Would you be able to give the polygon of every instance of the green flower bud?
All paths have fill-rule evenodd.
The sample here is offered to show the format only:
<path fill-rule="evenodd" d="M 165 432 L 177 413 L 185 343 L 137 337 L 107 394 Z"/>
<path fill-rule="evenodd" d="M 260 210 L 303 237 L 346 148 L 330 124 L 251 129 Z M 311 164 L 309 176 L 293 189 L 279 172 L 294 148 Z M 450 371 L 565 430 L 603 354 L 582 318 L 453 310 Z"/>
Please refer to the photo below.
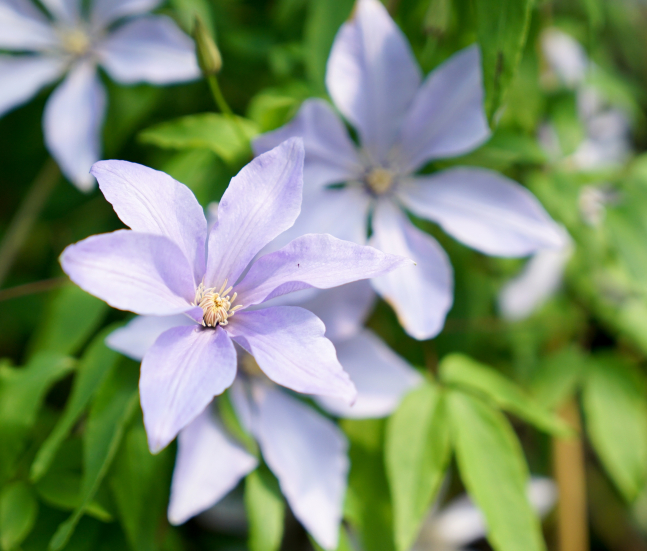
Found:
<path fill-rule="evenodd" d="M 196 44 L 196 50 L 198 62 L 202 72 L 205 76 L 218 74 L 222 66 L 222 58 L 220 52 L 206 26 L 200 17 L 196 15 L 193 31 L 193 37 Z"/>

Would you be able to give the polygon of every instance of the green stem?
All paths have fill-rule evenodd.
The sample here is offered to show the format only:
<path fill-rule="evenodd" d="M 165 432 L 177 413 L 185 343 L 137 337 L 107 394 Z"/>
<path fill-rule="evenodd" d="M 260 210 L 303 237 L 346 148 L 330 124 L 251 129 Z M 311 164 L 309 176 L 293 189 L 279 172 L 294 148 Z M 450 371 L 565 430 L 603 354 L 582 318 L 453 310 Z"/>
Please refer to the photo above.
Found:
<path fill-rule="evenodd" d="M 249 148 L 249 140 L 240 122 L 226 101 L 219 85 L 216 75 L 211 75 L 206 76 L 212 95 L 217 106 L 220 110 L 232 123 L 242 142 L 248 144 Z"/>
<path fill-rule="evenodd" d="M 39 172 L 13 218 L 0 244 L 0 287 L 1 287 L 12 266 L 17 254 L 27 238 L 34 224 L 61 175 L 60 171 L 55 161 L 50 158 Z"/>

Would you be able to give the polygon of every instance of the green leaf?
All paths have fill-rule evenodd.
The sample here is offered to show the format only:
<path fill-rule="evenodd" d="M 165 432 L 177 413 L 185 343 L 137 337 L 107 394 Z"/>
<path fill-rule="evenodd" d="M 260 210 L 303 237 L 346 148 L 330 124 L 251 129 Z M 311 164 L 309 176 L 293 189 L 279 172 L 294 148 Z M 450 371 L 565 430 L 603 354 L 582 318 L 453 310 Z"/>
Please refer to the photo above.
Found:
<path fill-rule="evenodd" d="M 334 39 L 340 27 L 349 17 L 354 6 L 355 0 L 310 0 L 304 28 L 304 43 L 306 72 L 313 85 L 322 93 L 326 94 L 325 79 L 326 65 Z"/>
<path fill-rule="evenodd" d="M 515 384 L 495 370 L 461 354 L 450 354 L 443 359 L 439 367 L 440 379 L 446 384 L 461 387 L 485 396 L 492 400 L 500 407 L 520 417 L 540 429 L 555 435 L 566 437 L 572 435 L 573 431 L 564 421 L 535 402 L 531 397 Z"/>
<path fill-rule="evenodd" d="M 132 426 L 125 437 L 114 463 L 110 484 L 123 528 L 132 549 L 139 551 L 153 551 L 159 548 L 159 528 L 165 517 L 173 456 L 169 448 L 156 455 L 152 455 L 149 450 L 144 425 L 140 422 Z"/>
<path fill-rule="evenodd" d="M 267 467 L 262 466 L 250 473 L 245 480 L 245 492 L 244 497 L 249 523 L 249 533 L 248 546 L 251 551 L 275 551 L 279 549 L 283 537 L 285 505 L 277 480 Z"/>
<path fill-rule="evenodd" d="M 426 383 L 408 394 L 402 401 L 398 409 L 387 422 L 385 445 L 385 464 L 393 503 L 394 529 L 396 549 L 402 551 L 409 549 L 418 533 L 422 522 L 440 486 L 451 453 L 446 410 L 442 395 L 437 386 Z"/>
<path fill-rule="evenodd" d="M 64 547 L 72 534 L 85 509 L 96 493 L 110 465 L 119 446 L 126 425 L 138 405 L 137 381 L 138 373 L 132 362 L 123 362 L 103 383 L 98 391 L 88 417 L 84 440 L 84 469 L 81 490 L 81 503 L 69 518 L 59 526 L 50 543 L 50 551 L 56 551 Z"/>
<path fill-rule="evenodd" d="M 0 546 L 3 551 L 9 551 L 16 548 L 27 536 L 34 526 L 38 510 L 38 502 L 31 487 L 23 481 L 16 481 L 4 487 L 0 495 Z"/>
<path fill-rule="evenodd" d="M 78 365 L 73 388 L 63 414 L 59 419 L 54 429 L 40 448 L 32 465 L 30 474 L 31 480 L 35 482 L 43 476 L 49 467 L 59 447 L 86 408 L 91 398 L 109 371 L 115 367 L 117 361 L 121 356 L 116 352 L 108 348 L 104 343 L 106 337 L 115 329 L 114 325 L 105 329 L 97 335 L 85 352 Z"/>
<path fill-rule="evenodd" d="M 69 355 L 75 354 L 97 328 L 108 310 L 108 305 L 104 302 L 85 292 L 75 285 L 68 285 L 61 289 L 49 305 L 44 315 L 42 323 L 38 329 L 31 348 L 33 352 L 44 350 Z"/>
<path fill-rule="evenodd" d="M 505 94 L 516 72 L 527 37 L 533 0 L 499 0 L 494 7 L 491 0 L 475 0 L 477 29 L 477 35 L 482 54 L 483 76 L 486 95 L 485 101 L 488 118 L 491 120 L 505 99 Z"/>
<path fill-rule="evenodd" d="M 0 365 L 0 443 L 0 482 L 10 475 L 16 459 L 23 449 L 28 432 L 33 425 L 45 395 L 53 383 L 65 376 L 72 370 L 74 363 L 72 359 L 58 353 L 48 352 L 39 352 L 33 356 L 27 365 L 21 368 L 13 368 L 6 365 Z"/>
<path fill-rule="evenodd" d="M 542 406 L 551 410 L 556 409 L 575 393 L 584 373 L 586 359 L 578 348 L 568 347 L 545 359 L 540 365 L 533 377 L 532 386 L 533 395 Z"/>
<path fill-rule="evenodd" d="M 540 523 L 527 498 L 528 473 L 521 447 L 505 416 L 477 398 L 458 391 L 449 391 L 447 399 L 453 441 L 461 478 L 467 490 L 484 515 L 487 527 L 488 540 L 496 551 L 545 551 Z"/>
<path fill-rule="evenodd" d="M 158 124 L 143 131 L 138 135 L 141 142 L 164 148 L 179 149 L 190 149 L 199 148 L 212 150 L 226 162 L 231 163 L 237 162 L 251 154 L 249 142 L 258 132 L 256 124 L 250 120 L 240 117 L 235 118 L 248 140 L 243 142 L 235 125 L 236 123 L 225 116 L 217 113 L 204 113 L 188 116 Z"/>
<path fill-rule="evenodd" d="M 354 551 L 355 547 L 352 542 L 347 530 L 345 528 L 343 524 L 340 526 L 339 537 L 339 542 L 335 551 Z M 309 533 L 308 538 L 311 544 L 315 551 L 325 551 L 314 539 Z"/>
<path fill-rule="evenodd" d="M 238 440 L 242 443 L 250 454 L 259 457 L 259 449 L 256 440 L 245 430 L 240 422 L 231 402 L 228 390 L 219 396 L 216 402 L 221 419 L 228 431 Z"/>
<path fill-rule="evenodd" d="M 642 376 L 629 364 L 619 357 L 600 357 L 588 370 L 584 387 L 583 402 L 587 432 L 595 449 L 611 478 L 627 500 L 633 501 L 644 487 L 647 476 L 647 404 L 645 394 L 645 382 Z"/>

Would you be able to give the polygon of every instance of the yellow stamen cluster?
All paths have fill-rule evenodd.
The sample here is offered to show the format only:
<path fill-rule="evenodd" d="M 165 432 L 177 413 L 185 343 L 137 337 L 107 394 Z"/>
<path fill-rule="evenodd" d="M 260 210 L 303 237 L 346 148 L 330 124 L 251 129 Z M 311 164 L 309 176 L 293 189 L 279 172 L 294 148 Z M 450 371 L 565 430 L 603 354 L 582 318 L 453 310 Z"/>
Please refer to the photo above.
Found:
<path fill-rule="evenodd" d="M 390 190 L 394 182 L 394 178 L 395 174 L 391 171 L 381 167 L 372 169 L 366 176 L 365 180 L 368 186 L 375 194 L 380 195 Z"/>
<path fill-rule="evenodd" d="M 61 40 L 63 48 L 65 51 L 75 56 L 81 56 L 88 52 L 91 45 L 91 41 L 88 35 L 82 29 L 77 28 L 61 31 Z"/>
<path fill-rule="evenodd" d="M 216 288 L 205 288 L 203 281 L 198 288 L 193 305 L 199 306 L 203 311 L 203 320 L 202 325 L 206 327 L 226 326 L 228 323 L 228 318 L 234 315 L 237 310 L 243 307 L 242 305 L 231 307 L 237 296 L 236 292 L 231 297 L 227 294 L 232 290 L 231 286 L 225 290 L 228 281 L 226 280 L 218 292 L 215 291 Z"/>

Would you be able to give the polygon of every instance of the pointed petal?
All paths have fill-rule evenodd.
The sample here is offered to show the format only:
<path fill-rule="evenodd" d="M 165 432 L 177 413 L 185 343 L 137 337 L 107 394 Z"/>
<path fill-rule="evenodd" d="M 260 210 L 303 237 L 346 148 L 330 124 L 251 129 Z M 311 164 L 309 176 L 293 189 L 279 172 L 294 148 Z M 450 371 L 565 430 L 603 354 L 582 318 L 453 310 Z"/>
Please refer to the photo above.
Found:
<path fill-rule="evenodd" d="M 418 92 L 403 124 L 398 147 L 400 148 L 399 167 L 403 173 L 413 172 L 431 160 L 457 156 L 469 152 L 481 144 L 491 135 L 483 105 L 484 99 L 480 51 L 478 46 L 474 45 L 457 53 L 430 74 Z"/>
<path fill-rule="evenodd" d="M 473 503 L 469 497 L 465 496 L 461 496 L 454 499 L 437 514 L 432 520 L 433 526 L 433 530 L 437 535 L 438 539 L 452 548 L 459 548 L 482 538 L 486 536 L 486 528 L 482 513 Z"/>
<path fill-rule="evenodd" d="M 446 254 L 435 239 L 415 227 L 400 210 L 390 202 L 384 201 L 378 204 L 373 219 L 374 234 L 370 243 L 381 250 L 408 256 L 415 262 L 416 266 L 408 266 L 382 277 L 372 280 L 373 287 L 395 310 L 400 322 L 409 335 L 419 340 L 430 339 L 440 332 L 453 300 L 453 278 L 452 269 Z"/>
<path fill-rule="evenodd" d="M 213 399 L 231 385 L 236 375 L 236 351 L 228 335 L 221 328 L 209 329 L 196 325 L 192 327 L 176 327 L 163 333 L 145 355 L 141 365 L 140 390 L 141 402 L 150 451 L 156 453 L 168 445 L 183 428 L 196 418 Z"/>
<path fill-rule="evenodd" d="M 330 184 L 345 182 L 361 175 L 363 168 L 358 158 L 356 149 L 343 123 L 326 101 L 319 99 L 309 99 L 304 102 L 296 116 L 291 122 L 276 130 L 257 137 L 252 143 L 256 155 L 266 152 L 291 137 L 303 137 L 305 149 L 304 183 L 308 188 L 324 186 Z"/>
<path fill-rule="evenodd" d="M 73 24 L 79 21 L 81 8 L 81 0 L 41 0 L 42 3 L 55 19 L 69 24 Z"/>
<path fill-rule="evenodd" d="M 227 331 L 235 341 L 254 357 L 259 366 L 268 377 L 276 383 L 296 391 L 309 394 L 335 396 L 350 402 L 355 398 L 356 391 L 354 386 L 338 361 L 333 344 L 324 337 L 325 328 L 322 322 L 313 314 L 302 308 L 287 306 L 279 306 L 253 311 L 237 312 L 226 327 Z"/>
<path fill-rule="evenodd" d="M 369 281 L 362 280 L 317 293 L 313 298 L 299 303 L 299 305 L 315 314 L 324 324 L 326 328 L 326 337 L 334 342 L 347 339 L 359 333 L 375 302 L 376 296 Z"/>
<path fill-rule="evenodd" d="M 162 0 L 94 0 L 91 9 L 91 20 L 95 28 L 104 28 L 123 17 L 142 14 L 150 11 L 154 9 L 160 4 Z"/>
<path fill-rule="evenodd" d="M 293 225 L 300 211 L 302 196 L 304 147 L 301 138 L 292 138 L 270 151 L 256 158 L 247 165 L 232 179 L 219 204 L 217 221 L 209 235 L 207 271 L 204 282 L 207 287 L 221 286 L 226 279 L 233 285 L 257 253 L 277 236 Z"/>
<path fill-rule="evenodd" d="M 335 39 L 327 65 L 326 84 L 329 92 L 339 110 L 359 131 L 362 146 L 367 149 L 374 164 L 385 160 L 388 152 L 394 144 L 405 116 L 420 84 L 421 74 L 406 38 L 391 18 L 383 5 L 377 0 L 358 0 L 353 18 L 342 26 Z"/>
<path fill-rule="evenodd" d="M 336 549 L 349 468 L 347 453 L 348 445 L 344 434 L 329 420 L 317 413 L 311 408 L 276 387 L 254 388 L 258 413 L 255 432 L 265 460 L 279 481 L 281 489 L 296 517 L 324 549 Z"/>
<path fill-rule="evenodd" d="M 166 84 L 197 79 L 200 73 L 195 54 L 195 47 L 193 41 L 179 29 L 173 20 L 165 16 L 147 16 L 125 23 L 112 33 L 108 37 L 98 48 L 99 61 L 113 79 L 124 84 L 147 82 L 154 84 Z"/>
<path fill-rule="evenodd" d="M 573 253 L 574 247 L 568 235 L 564 230 L 566 245 L 560 249 L 544 249 L 535 254 L 526 264 L 520 274 L 506 283 L 501 290 L 498 299 L 499 310 L 504 318 L 512 321 L 524 319 L 540 307 L 557 292 L 562 282 L 566 265 Z"/>
<path fill-rule="evenodd" d="M 384 253 L 377 249 L 338 239 L 326 234 L 308 234 L 296 239 L 281 249 L 263 256 L 254 263 L 240 284 L 235 288 L 239 295 L 238 303 L 246 307 L 264 302 L 272 298 L 307 288 L 327 289 L 356 281 L 380 276 L 413 264 L 411 260 L 403 257 Z"/>
<path fill-rule="evenodd" d="M 458 167 L 431 175 L 407 179 L 398 191 L 401 200 L 414 214 L 436 222 L 450 235 L 470 247 L 489 255 L 512 257 L 531 254 L 543 248 L 558 248 L 562 246 L 562 238 L 559 228 L 532 193 L 517 183 L 496 172 L 487 169 Z"/>
<path fill-rule="evenodd" d="M 539 477 L 533 476 L 528 484 L 528 494 L 529 500 L 533 508 L 541 518 L 545 517 L 555 505 L 558 495 L 558 489 L 556 484 L 552 479 L 545 477 Z"/>
<path fill-rule="evenodd" d="M 101 133 L 106 104 L 105 90 L 98 77 L 95 66 L 90 62 L 85 62 L 76 66 L 51 95 L 46 104 L 43 121 L 44 127 L 45 141 L 48 149 L 59 165 L 66 177 L 82 191 L 87 191 L 94 187 L 94 178 L 89 174 L 92 164 L 99 159 L 101 148 Z"/>
<path fill-rule="evenodd" d="M 125 326 L 115 330 L 106 337 L 105 344 L 109 347 L 137 361 L 141 361 L 147 351 L 155 342 L 160 335 L 169 329 L 180 326 L 193 326 L 197 323 L 185 314 L 179 314 L 171 316 L 137 316 Z"/>
<path fill-rule="evenodd" d="M 58 58 L 46 56 L 18 56 L 0 55 L 0 116 L 14 108 L 28 101 L 43 87 L 57 79 L 63 72 L 65 65 L 64 60 Z"/>
<path fill-rule="evenodd" d="M 95 163 L 92 167 L 91 174 L 97 179 L 100 188 L 105 197 L 112 205 L 119 218 L 134 231 L 164 236 L 174 242 L 182 251 L 193 267 L 195 282 L 199 284 L 205 272 L 205 244 L 207 232 L 207 224 L 204 212 L 190 189 L 163 172 L 138 164 L 124 161 L 110 160 Z"/>
<path fill-rule="evenodd" d="M 326 410 L 339 417 L 362 419 L 387 416 L 394 411 L 405 394 L 422 381 L 422 377 L 399 356 L 392 351 L 379 337 L 369 330 L 365 330 L 345 341 L 335 343 L 339 361 L 357 388 L 357 401 L 351 406 L 335 398 L 315 397 L 316 401 Z"/>
<path fill-rule="evenodd" d="M 60 260 L 63 270 L 78 286 L 116 308 L 146 315 L 170 315 L 185 312 L 193 308 L 190 303 L 194 297 L 195 290 L 192 279 L 190 266 L 181 251 L 165 237 L 137 233 L 129 230 L 121 230 L 111 233 L 92 236 L 68 247 L 63 251 Z"/>
<path fill-rule="evenodd" d="M 33 6 L 29 0 L 0 0 L 0 49 L 15 50 L 39 51 L 51 49 L 58 44 L 58 39 L 51 24 L 43 14 Z"/>
<path fill-rule="evenodd" d="M 256 468 L 258 461 L 230 436 L 212 411 L 209 405 L 200 415 L 180 432 L 178 438 L 178 448 L 171 488 L 171 493 L 168 511 L 168 517 L 171 524 L 178 525 L 214 505 L 238 484 L 241 478 Z"/>
<path fill-rule="evenodd" d="M 365 191 L 357 186 L 350 186 L 342 189 L 330 189 L 326 188 L 310 189 L 304 195 L 301 212 L 294 225 L 270 243 L 263 252 L 274 251 L 294 240 L 306 234 L 329 234 L 341 239 L 365 245 L 367 239 L 368 217 L 371 198 Z"/>

